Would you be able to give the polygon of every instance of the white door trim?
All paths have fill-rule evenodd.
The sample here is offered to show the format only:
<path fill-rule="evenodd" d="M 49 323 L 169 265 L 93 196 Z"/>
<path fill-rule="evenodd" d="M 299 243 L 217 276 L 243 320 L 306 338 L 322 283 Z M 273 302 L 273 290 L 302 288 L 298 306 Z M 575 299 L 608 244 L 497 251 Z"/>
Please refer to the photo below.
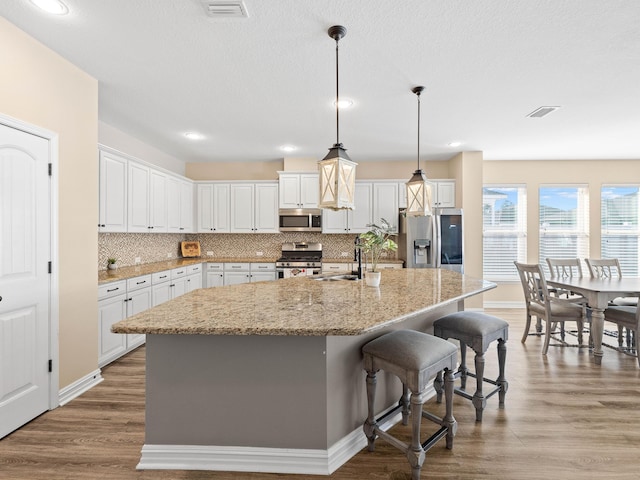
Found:
<path fill-rule="evenodd" d="M 50 179 L 50 238 L 50 260 L 53 266 L 50 278 L 50 289 L 49 350 L 52 363 L 52 371 L 49 377 L 49 409 L 55 409 L 59 404 L 59 284 L 58 221 L 58 181 L 59 159 L 59 137 L 57 133 L 25 122 L 7 115 L 0 113 L 0 123 L 4 125 L 45 139 L 49 141 L 49 154 L 52 167 L 52 175 Z"/>

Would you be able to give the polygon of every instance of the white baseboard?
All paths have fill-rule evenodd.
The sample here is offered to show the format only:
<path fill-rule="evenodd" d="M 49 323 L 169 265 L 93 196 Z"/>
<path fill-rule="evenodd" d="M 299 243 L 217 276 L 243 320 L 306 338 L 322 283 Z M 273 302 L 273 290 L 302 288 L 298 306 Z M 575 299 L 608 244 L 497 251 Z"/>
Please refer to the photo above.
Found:
<path fill-rule="evenodd" d="M 103 377 L 101 375 L 101 370 L 98 369 L 93 372 L 65 387 L 59 391 L 59 405 L 62 406 L 74 399 L 103 381 Z"/>
<path fill-rule="evenodd" d="M 143 445 L 140 461 L 136 468 L 140 470 L 145 469 L 170 470 L 200 470 L 317 475 L 330 475 L 364 448 L 368 443 L 361 426 L 335 443 L 328 450 L 316 449 L 268 448 L 248 447 L 181 445 Z M 386 431 L 401 420 L 401 412 L 396 412 L 379 425 Z M 436 394 L 431 386 L 427 393 L 428 398 Z M 392 410 L 393 406 L 386 411 Z"/>

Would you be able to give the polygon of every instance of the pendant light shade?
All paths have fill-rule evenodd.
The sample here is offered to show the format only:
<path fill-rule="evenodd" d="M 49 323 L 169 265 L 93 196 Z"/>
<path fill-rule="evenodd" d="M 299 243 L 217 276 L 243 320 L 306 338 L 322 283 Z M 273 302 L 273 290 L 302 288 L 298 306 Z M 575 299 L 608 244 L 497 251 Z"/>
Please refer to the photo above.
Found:
<path fill-rule="evenodd" d="M 424 216 L 431 215 L 432 192 L 431 185 L 428 181 L 426 176 L 420 168 L 420 95 L 424 89 L 423 85 L 412 88 L 412 92 L 418 97 L 418 139 L 417 162 L 417 169 L 411 178 L 407 183 L 407 203 L 406 216 Z"/>
<path fill-rule="evenodd" d="M 346 35 L 346 28 L 342 26 L 332 26 L 328 31 L 329 36 L 336 41 L 336 142 L 324 159 L 318 162 L 319 170 L 319 188 L 320 194 L 319 207 L 336 210 L 345 209 L 354 209 L 355 174 L 357 164 L 350 159 L 339 139 L 339 78 L 338 43 L 340 39 Z"/>

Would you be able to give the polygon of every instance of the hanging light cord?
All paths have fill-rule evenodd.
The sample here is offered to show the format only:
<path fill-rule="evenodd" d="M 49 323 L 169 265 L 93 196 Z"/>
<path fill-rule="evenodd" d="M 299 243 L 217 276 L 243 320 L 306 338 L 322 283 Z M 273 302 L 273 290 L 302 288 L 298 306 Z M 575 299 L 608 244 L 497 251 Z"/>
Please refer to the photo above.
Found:
<path fill-rule="evenodd" d="M 338 59 L 339 53 L 339 39 L 340 38 L 336 37 L 336 145 L 340 145 L 339 138 L 339 63 Z"/>
<path fill-rule="evenodd" d="M 420 110 L 420 92 L 417 93 L 418 101 L 418 122 L 417 143 L 417 169 L 420 170 L 420 117 L 421 119 Z"/>

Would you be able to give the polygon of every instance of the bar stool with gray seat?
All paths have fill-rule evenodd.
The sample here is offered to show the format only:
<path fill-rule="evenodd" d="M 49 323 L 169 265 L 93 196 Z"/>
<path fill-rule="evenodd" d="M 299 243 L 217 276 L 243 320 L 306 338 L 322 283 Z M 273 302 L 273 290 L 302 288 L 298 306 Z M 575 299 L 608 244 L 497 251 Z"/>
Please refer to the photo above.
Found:
<path fill-rule="evenodd" d="M 454 377 L 461 379 L 461 386 L 454 388 L 454 393 L 471 400 L 476 410 L 476 421 L 481 422 L 487 399 L 499 392 L 499 407 L 504 407 L 505 396 L 508 388 L 508 383 L 505 377 L 506 343 L 508 336 L 508 323 L 500 318 L 479 312 L 469 311 L 461 311 L 444 316 L 434 322 L 434 335 L 445 339 L 454 338 L 460 342 L 461 363 Z M 498 355 L 499 375 L 496 381 L 484 377 L 485 359 L 484 355 L 490 344 L 498 339 L 497 351 Z M 475 373 L 470 373 L 466 365 L 466 349 L 468 345 L 475 353 Z M 467 375 L 476 378 L 476 391 L 472 396 L 465 391 Z M 437 394 L 437 401 L 441 402 L 442 392 L 442 377 L 439 373 L 433 384 Z M 493 389 L 485 395 L 482 388 L 484 382 L 494 385 Z"/>
<path fill-rule="evenodd" d="M 419 480 L 421 468 L 425 458 L 425 452 L 432 448 L 438 440 L 446 436 L 446 448 L 451 449 L 457 428 L 457 424 L 452 412 L 454 383 L 453 373 L 457 359 L 457 348 L 451 343 L 429 334 L 411 330 L 398 330 L 383 335 L 363 345 L 363 367 L 367 371 L 366 384 L 367 388 L 368 416 L 363 426 L 364 432 L 368 440 L 368 451 L 374 451 L 376 436 L 381 438 L 405 453 L 412 469 L 412 480 Z M 411 443 L 407 444 L 381 429 L 375 416 L 374 407 L 377 380 L 376 375 L 380 369 L 398 376 L 403 385 L 403 393 L 399 404 L 392 412 L 402 409 L 402 423 L 408 425 L 409 407 L 408 391 L 412 392 L 410 398 L 412 425 Z M 441 418 L 422 409 L 426 398 L 426 392 L 432 378 L 439 372 L 444 372 L 445 415 Z M 424 442 L 420 440 L 421 421 L 423 417 L 439 425 L 439 429 Z"/>

